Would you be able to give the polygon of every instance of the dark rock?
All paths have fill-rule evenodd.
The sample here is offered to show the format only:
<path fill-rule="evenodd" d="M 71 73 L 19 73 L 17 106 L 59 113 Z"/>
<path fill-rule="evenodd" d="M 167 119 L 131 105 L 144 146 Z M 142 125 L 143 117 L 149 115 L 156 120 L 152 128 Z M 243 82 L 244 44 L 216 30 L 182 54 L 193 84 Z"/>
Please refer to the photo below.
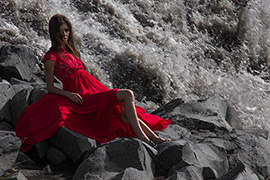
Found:
<path fill-rule="evenodd" d="M 2 122 L 0 122 L 0 130 L 9 131 L 13 131 L 14 130 L 14 126 L 11 124 L 4 121 Z"/>
<path fill-rule="evenodd" d="M 203 176 L 202 175 L 203 168 L 202 167 L 192 166 L 185 166 L 187 167 L 182 167 L 180 168 L 176 167 L 173 172 L 166 180 L 204 180 Z"/>
<path fill-rule="evenodd" d="M 162 175 L 166 175 L 166 173 L 172 166 L 176 165 L 182 161 L 183 161 L 183 148 L 187 142 L 188 141 L 179 140 L 177 141 L 169 141 L 158 145 L 156 149 L 158 150 L 158 154 L 156 160 L 156 164 L 157 170 L 156 175 L 160 176 Z"/>
<path fill-rule="evenodd" d="M 11 100 L 16 93 L 14 89 L 13 89 L 11 84 L 10 83 L 6 81 L 2 81 L 1 83 L 0 81 L 0 122 L 3 121 L 10 122 L 12 125 L 11 108 Z"/>
<path fill-rule="evenodd" d="M 205 138 L 203 141 L 203 142 L 208 144 L 212 144 L 223 149 L 225 149 L 227 154 L 232 154 L 237 152 L 234 152 L 238 149 L 237 145 L 233 142 L 223 139 L 219 138 Z"/>
<path fill-rule="evenodd" d="M 47 151 L 50 149 L 49 145 L 45 139 L 44 141 L 38 142 L 34 144 L 32 150 L 39 160 L 43 161 L 45 160 L 47 155 Z"/>
<path fill-rule="evenodd" d="M 28 100 L 29 98 L 30 93 L 32 89 L 32 87 L 28 87 L 30 88 L 24 89 L 20 91 L 12 98 L 11 107 L 12 117 L 13 121 L 13 125 L 15 125 L 16 122 L 24 110 L 29 104 Z"/>
<path fill-rule="evenodd" d="M 30 81 L 31 80 L 36 68 L 35 67 L 37 62 L 37 58 L 36 57 L 31 49 L 25 46 L 17 45 L 5 45 L 1 47 L 0 52 L 0 77 L 9 81 L 11 77 L 14 77 L 19 79 L 24 80 Z"/>
<path fill-rule="evenodd" d="M 203 178 L 207 180 L 210 179 L 216 179 L 218 176 L 217 172 L 213 169 L 209 167 L 204 167 L 202 173 Z"/>
<path fill-rule="evenodd" d="M 248 134 L 241 134 L 243 135 L 239 135 L 237 139 L 235 139 L 235 142 L 239 148 L 238 151 L 238 157 L 241 162 L 249 167 L 257 176 L 268 177 L 270 174 L 270 145 L 270 141 L 265 139 L 265 138 L 254 136 L 256 135 Z"/>
<path fill-rule="evenodd" d="M 48 92 L 45 85 L 38 85 L 40 86 L 33 87 L 35 88 L 31 91 L 29 99 L 29 104 L 31 104 L 35 102 L 40 99 L 43 95 L 47 94 Z"/>
<path fill-rule="evenodd" d="M 74 175 L 73 180 L 80 180 L 86 177 L 95 179 L 96 176 L 102 179 L 110 179 L 110 178 L 122 176 L 124 170 L 131 167 L 144 172 L 147 177 L 153 180 L 154 174 L 154 163 L 151 157 L 157 153 L 154 149 L 150 147 L 143 142 L 135 138 L 119 138 L 108 143 L 104 144 L 96 149 L 92 155 L 87 158 L 84 162 L 80 164 Z"/>
<path fill-rule="evenodd" d="M 177 98 L 178 99 L 175 99 L 164 105 L 160 107 L 151 113 L 152 114 L 153 114 L 157 115 L 161 117 L 166 116 L 166 114 L 172 110 L 176 107 L 184 103 L 185 102 L 181 99 Z"/>
<path fill-rule="evenodd" d="M 203 168 L 208 167 L 215 170 L 217 172 L 218 176 L 220 176 L 228 172 L 229 168 L 229 166 L 227 156 L 225 150 L 216 146 L 211 144 L 199 143 L 195 144 L 191 143 L 188 143 L 184 146 L 183 151 L 183 161 L 187 164 L 191 165 L 195 165 Z"/>
<path fill-rule="evenodd" d="M 53 137 L 49 139 L 50 145 L 58 149 L 62 152 L 70 159 L 75 163 L 79 163 L 83 161 L 86 158 L 95 150 L 96 146 L 96 141 L 78 133 L 64 127 L 61 127 L 58 131 Z"/>
<path fill-rule="evenodd" d="M 0 176 L 2 176 L 6 170 L 7 170 L 15 163 L 18 153 L 21 143 L 21 142 L 18 137 L 17 138 L 14 132 L 4 131 L 0 131 Z"/>
<path fill-rule="evenodd" d="M 67 158 L 62 152 L 55 148 L 51 147 L 47 152 L 47 158 L 49 162 L 50 165 L 53 166 L 57 166 L 62 165 L 68 161 Z"/>
<path fill-rule="evenodd" d="M 244 167 L 246 166 L 242 163 L 240 162 L 234 167 L 236 168 L 234 168 L 227 173 L 215 180 L 231 180 L 242 179 L 255 180 L 259 180 L 259 179 L 248 167 Z"/>
<path fill-rule="evenodd" d="M 15 164 L 14 163 L 15 167 L 16 167 L 20 169 L 27 169 L 36 170 L 40 170 L 40 167 L 27 155 L 23 152 L 21 151 L 19 151 Z"/>

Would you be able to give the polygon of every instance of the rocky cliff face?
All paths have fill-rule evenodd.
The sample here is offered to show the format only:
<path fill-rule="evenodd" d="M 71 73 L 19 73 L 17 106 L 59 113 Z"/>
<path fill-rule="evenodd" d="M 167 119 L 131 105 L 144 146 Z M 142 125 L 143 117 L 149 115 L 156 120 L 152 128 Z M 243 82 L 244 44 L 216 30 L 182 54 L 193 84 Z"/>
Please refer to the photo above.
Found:
<path fill-rule="evenodd" d="M 154 147 L 149 146 L 136 138 L 119 138 L 105 144 L 97 145 L 96 141 L 63 127 L 51 138 L 35 144 L 30 152 L 24 153 L 19 150 L 20 142 L 13 131 L 16 121 L 26 106 L 36 101 L 47 92 L 42 72 L 37 64 L 37 60 L 29 48 L 24 46 L 8 46 L 2 46 L 0 53 L 0 73 L 2 78 L 0 84 L 0 179 L 54 179 L 70 179 L 74 180 L 89 179 L 112 179 L 117 180 L 136 179 L 197 180 L 215 179 L 224 180 L 244 179 L 249 180 L 262 180 L 270 178 L 270 142 L 268 138 L 268 131 L 260 129 L 244 129 L 232 103 L 218 95 L 205 99 L 185 102 L 180 99 L 176 99 L 151 112 L 164 118 L 172 118 L 172 124 L 162 132 L 156 132 L 159 136 L 172 139 L 172 141 L 163 143 Z"/>

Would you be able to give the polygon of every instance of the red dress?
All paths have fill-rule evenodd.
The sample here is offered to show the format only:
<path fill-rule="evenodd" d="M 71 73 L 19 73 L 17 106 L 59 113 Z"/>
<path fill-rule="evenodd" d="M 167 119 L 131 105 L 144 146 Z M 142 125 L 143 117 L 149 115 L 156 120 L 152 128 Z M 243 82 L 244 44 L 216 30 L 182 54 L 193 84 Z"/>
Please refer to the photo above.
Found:
<path fill-rule="evenodd" d="M 64 48 L 59 48 L 57 52 L 49 50 L 44 57 L 43 62 L 44 63 L 49 60 L 53 60 L 56 64 L 55 69 L 55 75 L 63 84 L 63 90 L 79 93 L 83 97 L 84 104 L 80 105 L 73 102 L 69 99 L 63 96 L 57 95 L 49 92 L 36 102 L 28 106 L 17 121 L 15 127 L 16 135 L 22 140 L 21 150 L 25 152 L 30 150 L 32 146 L 36 143 L 52 137 L 58 130 L 62 126 L 63 126 L 96 140 L 100 143 L 104 143 L 118 137 L 136 137 L 136 136 L 131 126 L 121 120 L 121 116 L 120 105 L 117 98 L 116 93 L 118 89 L 109 89 L 105 86 L 89 73 L 83 70 L 83 66 L 80 60 L 71 55 Z M 146 123 L 153 131 L 158 130 L 162 130 L 168 126 L 171 122 L 169 119 L 163 119 L 158 116 L 146 113 L 143 108 L 136 106 L 136 110 L 138 117 Z"/>

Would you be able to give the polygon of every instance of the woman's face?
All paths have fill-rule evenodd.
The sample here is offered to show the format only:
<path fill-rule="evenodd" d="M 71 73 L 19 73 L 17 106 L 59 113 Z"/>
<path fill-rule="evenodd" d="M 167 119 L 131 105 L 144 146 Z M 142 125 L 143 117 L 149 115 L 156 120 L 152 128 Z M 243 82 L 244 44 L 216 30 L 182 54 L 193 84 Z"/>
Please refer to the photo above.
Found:
<path fill-rule="evenodd" d="M 68 26 L 67 23 L 65 23 L 60 26 L 60 31 L 61 37 L 63 37 L 64 42 L 67 42 L 69 37 L 70 31 Z"/>

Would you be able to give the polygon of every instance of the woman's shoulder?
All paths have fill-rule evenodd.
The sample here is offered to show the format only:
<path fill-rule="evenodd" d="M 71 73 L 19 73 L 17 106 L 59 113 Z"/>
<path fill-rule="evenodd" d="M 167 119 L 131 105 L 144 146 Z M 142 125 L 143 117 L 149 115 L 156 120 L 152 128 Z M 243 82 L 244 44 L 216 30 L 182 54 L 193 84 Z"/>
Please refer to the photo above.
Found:
<path fill-rule="evenodd" d="M 49 49 L 45 54 L 43 59 L 43 63 L 44 63 L 49 60 L 52 60 L 56 62 L 57 58 L 57 51 L 53 50 L 54 49 Z"/>

